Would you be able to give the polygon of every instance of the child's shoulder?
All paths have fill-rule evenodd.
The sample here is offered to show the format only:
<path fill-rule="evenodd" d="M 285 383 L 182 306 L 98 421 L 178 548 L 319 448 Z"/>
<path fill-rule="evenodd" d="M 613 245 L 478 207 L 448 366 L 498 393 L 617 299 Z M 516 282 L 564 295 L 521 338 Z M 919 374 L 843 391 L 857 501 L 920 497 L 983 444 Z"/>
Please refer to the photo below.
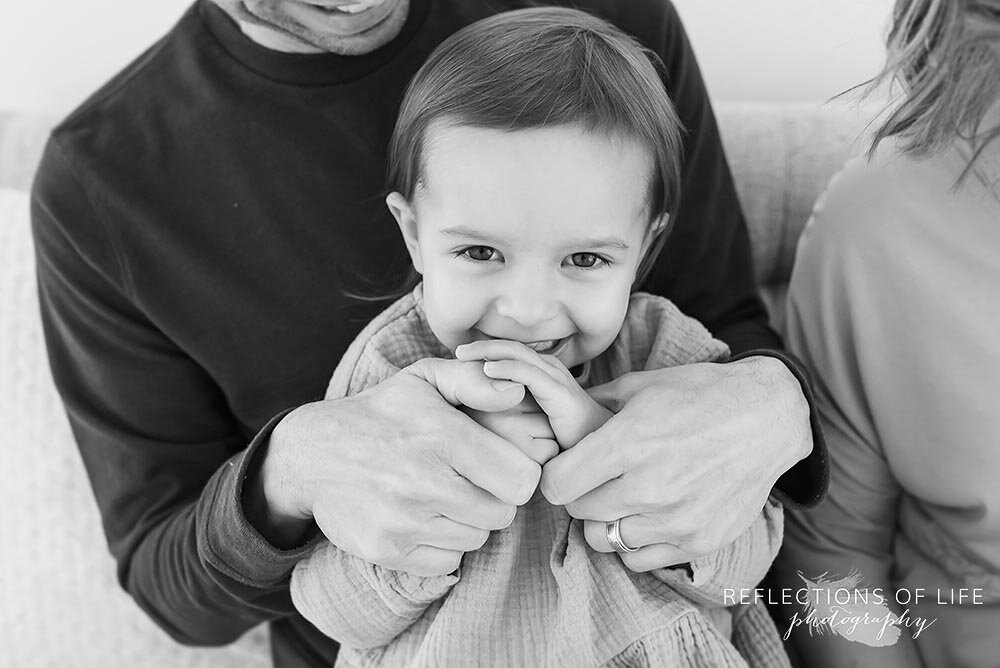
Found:
<path fill-rule="evenodd" d="M 342 397 L 359 392 L 380 382 L 420 359 L 444 356 L 446 352 L 429 327 L 422 306 L 422 294 L 419 285 L 415 290 L 399 299 L 379 314 L 359 333 L 340 360 L 327 389 L 326 398 Z"/>
<path fill-rule="evenodd" d="M 621 372 L 655 369 L 706 361 L 725 361 L 729 355 L 729 350 L 725 343 L 714 338 L 701 322 L 685 314 L 668 299 L 643 292 L 636 292 L 631 296 L 626 317 L 619 335 L 609 352 L 622 363 L 628 361 L 628 367 Z"/>

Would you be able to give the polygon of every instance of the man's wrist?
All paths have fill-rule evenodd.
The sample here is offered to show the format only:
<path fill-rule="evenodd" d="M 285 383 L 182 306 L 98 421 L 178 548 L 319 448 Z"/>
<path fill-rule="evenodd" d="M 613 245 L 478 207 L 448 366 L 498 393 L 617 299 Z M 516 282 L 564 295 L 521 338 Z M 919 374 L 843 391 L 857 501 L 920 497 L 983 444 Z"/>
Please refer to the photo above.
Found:
<path fill-rule="evenodd" d="M 295 411 L 289 411 L 277 423 L 267 439 L 250 455 L 254 458 L 248 465 L 243 487 L 243 508 L 248 522 L 270 543 L 280 549 L 290 549 L 301 545 L 314 533 L 315 525 L 310 515 L 298 509 L 288 493 L 295 475 L 286 469 L 290 459 L 287 455 L 289 434 L 288 419 Z"/>
<path fill-rule="evenodd" d="M 781 473 L 773 491 L 777 499 L 786 506 L 795 509 L 806 509 L 815 507 L 824 499 L 829 485 L 829 460 L 812 387 L 812 380 L 807 369 L 797 357 L 783 350 L 765 349 L 753 349 L 730 358 L 730 363 L 738 363 L 750 358 L 770 358 L 781 363 L 786 371 L 797 381 L 808 408 L 808 418 L 811 440 L 804 442 L 805 452 L 793 461 L 791 467 Z"/>

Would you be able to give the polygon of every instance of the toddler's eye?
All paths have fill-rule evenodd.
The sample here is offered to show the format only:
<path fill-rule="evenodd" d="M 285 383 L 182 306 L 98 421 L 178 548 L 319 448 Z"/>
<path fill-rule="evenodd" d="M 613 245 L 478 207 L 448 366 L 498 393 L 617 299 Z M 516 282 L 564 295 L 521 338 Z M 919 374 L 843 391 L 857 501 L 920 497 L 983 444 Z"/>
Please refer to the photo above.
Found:
<path fill-rule="evenodd" d="M 581 268 L 592 268 L 605 261 L 601 257 L 593 253 L 582 252 L 580 253 L 575 253 L 570 256 L 570 260 L 573 266 Z"/>
<path fill-rule="evenodd" d="M 498 254 L 496 250 L 490 247 L 484 246 L 473 246 L 463 250 L 462 253 L 472 260 L 477 261 L 489 261 L 495 258 Z"/>

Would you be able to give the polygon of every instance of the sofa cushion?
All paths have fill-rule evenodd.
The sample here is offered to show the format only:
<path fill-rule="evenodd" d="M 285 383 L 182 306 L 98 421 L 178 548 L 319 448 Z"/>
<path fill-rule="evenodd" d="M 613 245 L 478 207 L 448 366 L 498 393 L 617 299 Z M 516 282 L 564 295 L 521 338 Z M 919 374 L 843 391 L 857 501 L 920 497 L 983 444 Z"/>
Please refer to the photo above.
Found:
<path fill-rule="evenodd" d="M 814 202 L 848 157 L 865 149 L 866 122 L 878 111 L 872 107 L 841 104 L 811 105 L 734 104 L 718 106 L 718 117 L 721 135 L 747 222 L 754 261 L 755 275 L 774 327 L 780 331 L 783 325 L 785 296 L 799 236 L 810 215 Z"/>
<path fill-rule="evenodd" d="M 21 190 L 27 190 L 40 159 L 43 147 L 52 126 L 52 120 L 42 115 L 0 111 L 0 188 L 9 188 Z"/>
<path fill-rule="evenodd" d="M 0 188 L 0 370 L 0 423 L 4 430 L 4 443 L 0 450 L 0 470 L 5 476 L 0 488 L 0 508 L 4 509 L 1 535 L 4 575 L 0 580 L 0 664 L 10 666 L 143 666 L 262 667 L 269 665 L 266 631 L 262 627 L 225 649 L 189 649 L 176 644 L 144 615 L 117 584 L 114 564 L 105 544 L 98 512 L 64 413 L 51 379 L 41 334 L 30 233 L 28 196 L 26 191 Z"/>

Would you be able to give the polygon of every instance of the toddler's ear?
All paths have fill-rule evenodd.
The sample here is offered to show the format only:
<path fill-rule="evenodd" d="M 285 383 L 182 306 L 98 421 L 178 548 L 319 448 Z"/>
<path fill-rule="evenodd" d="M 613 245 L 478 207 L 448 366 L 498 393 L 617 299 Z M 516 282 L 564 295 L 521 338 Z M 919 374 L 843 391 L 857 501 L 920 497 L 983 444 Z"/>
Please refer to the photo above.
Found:
<path fill-rule="evenodd" d="M 386 203 L 391 213 L 397 222 L 409 253 L 414 267 L 417 272 L 422 274 L 422 262 L 420 252 L 417 224 L 412 205 L 400 193 L 394 191 L 387 196 Z"/>
<path fill-rule="evenodd" d="M 652 221 L 648 227 L 643 243 L 642 252 L 642 257 L 645 256 L 654 240 L 658 238 L 661 234 L 666 233 L 669 227 L 670 217 L 668 213 L 664 212 L 656 220 Z"/>

